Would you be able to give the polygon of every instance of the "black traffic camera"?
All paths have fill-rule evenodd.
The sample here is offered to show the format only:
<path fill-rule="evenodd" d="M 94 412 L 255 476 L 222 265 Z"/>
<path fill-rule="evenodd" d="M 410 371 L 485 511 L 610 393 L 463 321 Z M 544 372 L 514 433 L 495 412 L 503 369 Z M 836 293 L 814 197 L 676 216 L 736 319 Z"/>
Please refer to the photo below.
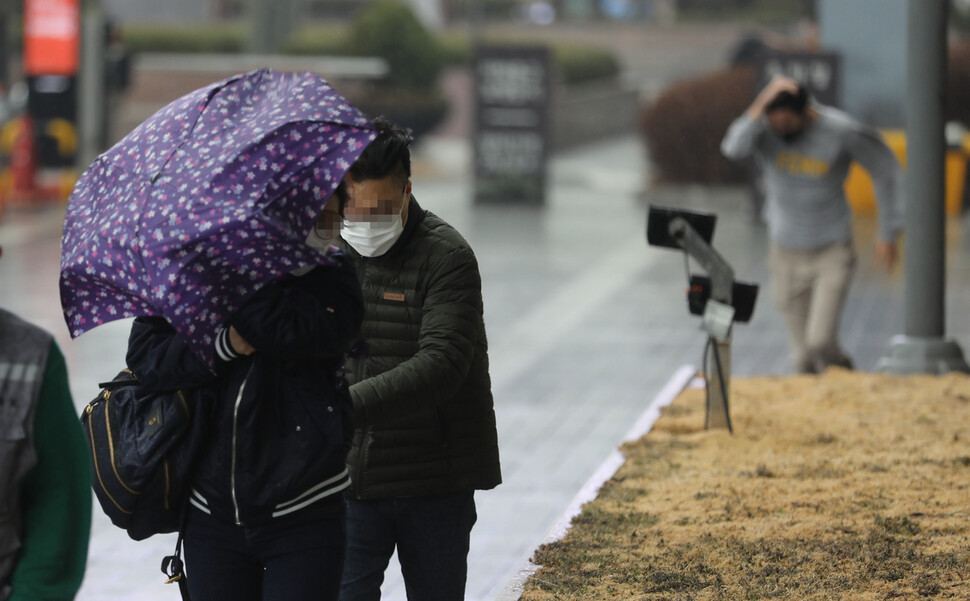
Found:
<path fill-rule="evenodd" d="M 733 322 L 747 323 L 753 314 L 759 288 L 755 283 L 734 280 L 732 267 L 711 246 L 717 218 L 715 213 L 652 205 L 649 209 L 646 232 L 649 245 L 683 250 L 700 262 L 708 271 L 710 275 L 690 275 L 687 296 L 689 313 L 703 316 L 709 299 L 713 298 L 734 308 Z"/>

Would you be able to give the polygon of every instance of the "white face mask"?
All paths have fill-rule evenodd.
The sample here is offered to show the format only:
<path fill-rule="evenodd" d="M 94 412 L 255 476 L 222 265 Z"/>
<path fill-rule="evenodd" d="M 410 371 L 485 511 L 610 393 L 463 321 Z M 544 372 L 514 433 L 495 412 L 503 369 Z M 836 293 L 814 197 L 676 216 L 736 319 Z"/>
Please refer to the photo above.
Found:
<path fill-rule="evenodd" d="M 370 257 L 377 257 L 386 253 L 400 237 L 403 232 L 403 222 L 402 215 L 399 211 L 396 215 L 384 216 L 378 221 L 354 221 L 344 220 L 340 235 L 347 243 L 363 256 Z"/>

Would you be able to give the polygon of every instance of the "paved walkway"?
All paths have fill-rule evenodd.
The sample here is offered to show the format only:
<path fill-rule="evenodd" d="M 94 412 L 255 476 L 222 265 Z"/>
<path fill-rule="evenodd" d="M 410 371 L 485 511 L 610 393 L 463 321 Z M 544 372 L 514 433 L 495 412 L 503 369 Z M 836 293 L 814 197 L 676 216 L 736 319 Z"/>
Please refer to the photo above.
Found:
<path fill-rule="evenodd" d="M 680 253 L 647 247 L 644 232 L 647 203 L 709 209 L 720 214 L 714 243 L 735 266 L 738 278 L 765 283 L 765 228 L 748 217 L 746 196 L 740 189 L 652 188 L 644 192 L 644 163 L 638 139 L 629 136 L 558 156 L 552 161 L 549 198 L 545 207 L 474 206 L 462 159 L 467 150 L 454 144 L 421 148 L 413 189 L 421 204 L 457 226 L 477 251 L 481 266 L 505 484 L 478 495 L 479 521 L 473 534 L 467 599 L 492 601 L 522 566 L 596 468 L 608 457 L 673 373 L 684 364 L 699 365 L 704 342 L 697 317 L 688 315 L 684 294 L 687 281 Z M 69 341 L 59 307 L 57 280 L 62 207 L 9 210 L 0 221 L 0 304 L 55 332 L 66 355 L 78 410 L 96 393 L 96 382 L 112 377 L 123 361 L 128 322 L 110 324 Z M 160 558 L 171 551 L 171 536 L 134 543 L 96 511 L 89 568 L 80 601 L 171 600 L 178 592 L 161 584 Z M 860 251 L 859 274 L 851 291 L 842 331 L 846 345 L 863 371 L 872 369 L 891 335 L 902 332 L 903 281 L 899 274 L 888 276 L 873 269 L 871 252 L 873 219 L 859 218 L 856 241 Z M 786 343 L 781 319 L 763 289 L 752 323 L 736 327 L 733 354 L 734 375 L 787 374 Z M 948 332 L 966 347 L 970 342 L 970 320 L 962 319 L 970 309 L 970 242 L 964 221 L 953 219 L 947 228 Z M 384 599 L 405 599 L 399 573 L 389 572 Z"/>

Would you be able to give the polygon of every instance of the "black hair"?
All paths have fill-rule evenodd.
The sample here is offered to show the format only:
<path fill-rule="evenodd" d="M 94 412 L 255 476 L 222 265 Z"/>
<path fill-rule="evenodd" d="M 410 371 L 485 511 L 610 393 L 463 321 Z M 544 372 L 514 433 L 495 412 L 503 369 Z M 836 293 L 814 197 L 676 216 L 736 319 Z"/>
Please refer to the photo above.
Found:
<path fill-rule="evenodd" d="M 787 92 L 789 91 L 780 92 L 765 108 L 766 114 L 779 109 L 789 110 L 800 114 L 805 112 L 808 104 L 808 92 L 804 85 L 799 84 L 796 92 Z"/>
<path fill-rule="evenodd" d="M 369 144 L 348 172 L 351 178 L 355 181 L 382 179 L 389 176 L 399 178 L 403 189 L 411 175 L 411 166 L 410 145 L 413 139 L 410 129 L 402 128 L 397 126 L 384 116 L 379 116 L 372 122 L 378 134 L 377 138 Z"/>

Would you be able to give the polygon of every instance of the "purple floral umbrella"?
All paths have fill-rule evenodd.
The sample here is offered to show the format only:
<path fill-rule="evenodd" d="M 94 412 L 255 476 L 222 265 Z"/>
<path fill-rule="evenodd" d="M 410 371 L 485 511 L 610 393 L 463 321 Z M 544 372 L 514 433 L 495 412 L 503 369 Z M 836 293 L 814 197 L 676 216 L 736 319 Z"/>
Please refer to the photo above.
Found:
<path fill-rule="evenodd" d="M 62 307 L 73 338 L 103 323 L 127 317 L 150 315 L 165 317 L 211 365 L 214 360 L 214 336 L 243 302 L 264 284 L 296 268 L 322 261 L 322 256 L 304 243 L 315 219 L 354 161 L 376 135 L 367 118 L 319 76 L 307 73 L 287 74 L 264 70 L 239 75 L 188 94 L 160 110 L 92 163 L 78 182 L 69 200 L 62 241 L 60 288 Z"/>

